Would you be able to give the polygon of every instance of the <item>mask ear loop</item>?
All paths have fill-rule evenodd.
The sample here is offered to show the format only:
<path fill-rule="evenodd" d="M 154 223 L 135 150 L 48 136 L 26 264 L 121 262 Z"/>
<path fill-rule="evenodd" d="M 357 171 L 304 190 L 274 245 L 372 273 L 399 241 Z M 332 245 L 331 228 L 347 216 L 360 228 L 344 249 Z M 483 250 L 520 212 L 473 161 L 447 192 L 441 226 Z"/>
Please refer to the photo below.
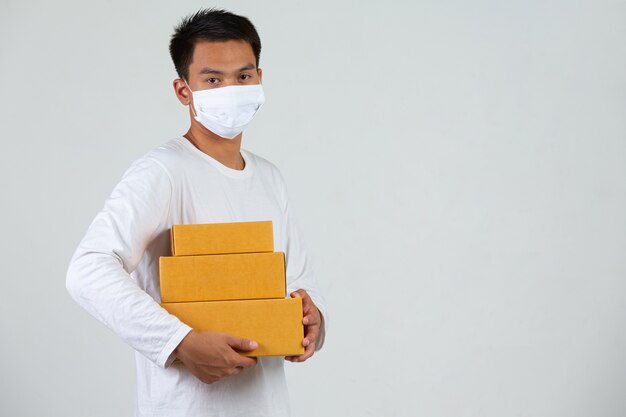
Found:
<path fill-rule="evenodd" d="M 184 78 L 182 78 L 189 91 L 192 93 L 192 99 L 193 97 L 193 92 L 187 82 Z M 195 117 L 198 117 L 195 108 L 195 104 L 192 103 L 191 106 L 193 112 Z"/>

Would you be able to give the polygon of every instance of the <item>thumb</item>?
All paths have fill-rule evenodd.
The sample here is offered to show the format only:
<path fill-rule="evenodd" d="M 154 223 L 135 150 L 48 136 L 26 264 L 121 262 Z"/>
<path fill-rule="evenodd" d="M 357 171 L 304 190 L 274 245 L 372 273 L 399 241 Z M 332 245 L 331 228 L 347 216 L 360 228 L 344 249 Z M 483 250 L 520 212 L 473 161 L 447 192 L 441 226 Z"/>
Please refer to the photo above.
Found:
<path fill-rule="evenodd" d="M 254 341 L 248 339 L 236 337 L 231 336 L 228 340 L 228 344 L 233 348 L 246 351 L 250 351 L 255 349 L 258 347 L 258 343 Z"/>

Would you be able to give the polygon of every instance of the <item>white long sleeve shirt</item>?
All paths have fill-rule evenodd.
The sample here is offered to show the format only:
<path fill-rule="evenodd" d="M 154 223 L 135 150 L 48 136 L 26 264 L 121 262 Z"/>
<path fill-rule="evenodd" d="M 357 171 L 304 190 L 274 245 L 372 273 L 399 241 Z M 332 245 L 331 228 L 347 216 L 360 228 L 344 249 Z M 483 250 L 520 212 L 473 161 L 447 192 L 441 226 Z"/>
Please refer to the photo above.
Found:
<path fill-rule="evenodd" d="M 182 363 L 174 362 L 173 350 L 192 329 L 160 306 L 160 296 L 158 262 L 160 256 L 169 255 L 169 229 L 174 224 L 208 223 L 273 220 L 274 250 L 286 253 L 287 295 L 298 289 L 306 289 L 324 318 L 316 349 L 322 348 L 328 318 L 325 303 L 308 262 L 304 244 L 290 208 L 284 179 L 275 165 L 247 150 L 240 149 L 246 165 L 243 170 L 231 169 L 198 149 L 184 137 L 178 137 L 151 151 L 131 165 L 91 224 L 70 262 L 66 282 L 67 288 L 73 299 L 135 350 L 137 383 L 135 416 L 193 417 L 198 416 L 289 416 L 289 405 L 283 357 L 260 357 L 256 366 L 211 384 L 200 382 Z"/>

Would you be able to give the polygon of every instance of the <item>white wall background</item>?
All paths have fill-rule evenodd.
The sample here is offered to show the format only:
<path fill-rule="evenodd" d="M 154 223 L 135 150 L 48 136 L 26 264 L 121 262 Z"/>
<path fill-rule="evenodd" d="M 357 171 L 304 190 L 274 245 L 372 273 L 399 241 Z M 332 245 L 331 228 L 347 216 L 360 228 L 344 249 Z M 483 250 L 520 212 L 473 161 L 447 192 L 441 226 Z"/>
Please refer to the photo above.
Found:
<path fill-rule="evenodd" d="M 332 321 L 325 348 L 305 364 L 286 363 L 294 416 L 441 416 L 626 416 L 626 1 L 283 1 L 261 2 L 252 0 L 217 4 L 253 19 L 264 42 L 261 60 L 267 102 L 244 137 L 243 146 L 275 162 L 285 174 L 320 283 L 327 296 Z M 175 76 L 167 48 L 172 29 L 182 16 L 209 4 L 197 1 L 0 1 L 0 177 L 3 238 L 0 242 L 0 358 L 0 416 L 131 416 L 134 393 L 133 351 L 71 300 L 65 289 L 65 271 L 71 255 L 93 217 L 132 160 L 187 128 L 187 113 L 172 94 L 171 82 Z"/>

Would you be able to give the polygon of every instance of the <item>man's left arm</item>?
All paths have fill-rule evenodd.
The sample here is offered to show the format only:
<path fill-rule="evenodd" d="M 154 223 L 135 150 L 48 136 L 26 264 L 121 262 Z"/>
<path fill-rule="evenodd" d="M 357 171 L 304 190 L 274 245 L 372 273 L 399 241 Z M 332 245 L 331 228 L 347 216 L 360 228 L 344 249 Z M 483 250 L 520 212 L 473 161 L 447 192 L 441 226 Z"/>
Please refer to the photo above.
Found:
<path fill-rule="evenodd" d="M 302 343 L 305 348 L 305 354 L 297 356 L 288 356 L 284 359 L 294 362 L 302 362 L 308 359 L 317 351 L 321 349 L 324 343 L 328 320 L 325 300 L 320 291 L 306 253 L 306 248 L 295 217 L 290 206 L 286 188 L 283 180 L 283 202 L 285 234 L 287 293 L 292 297 L 302 297 L 303 309 L 304 338 Z"/>

